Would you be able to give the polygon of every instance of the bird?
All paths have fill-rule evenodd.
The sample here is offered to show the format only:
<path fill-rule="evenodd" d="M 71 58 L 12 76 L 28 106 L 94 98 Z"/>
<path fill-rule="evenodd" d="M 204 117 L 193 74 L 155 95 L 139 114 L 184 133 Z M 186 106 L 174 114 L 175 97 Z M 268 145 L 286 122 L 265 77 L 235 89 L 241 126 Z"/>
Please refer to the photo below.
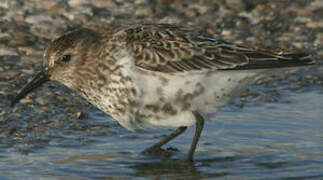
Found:
<path fill-rule="evenodd" d="M 190 126 L 195 125 L 196 127 L 192 142 L 186 157 L 186 161 L 193 162 L 194 154 L 207 116 L 216 112 L 222 107 L 227 104 L 229 100 L 240 92 L 257 77 L 268 73 L 271 69 L 310 65 L 315 63 L 310 54 L 301 51 L 295 52 L 262 48 L 233 43 L 197 31 L 193 28 L 170 24 L 113 24 L 98 28 L 84 27 L 66 33 L 51 42 L 44 52 L 42 68 L 18 93 L 11 102 L 12 107 L 29 93 L 46 82 L 51 81 L 56 81 L 79 93 L 84 98 L 117 121 L 124 127 L 131 131 L 135 131 L 152 127 L 169 127 L 175 130 L 155 144 L 147 148 L 144 152 L 154 152 L 173 139 L 184 132 Z"/>

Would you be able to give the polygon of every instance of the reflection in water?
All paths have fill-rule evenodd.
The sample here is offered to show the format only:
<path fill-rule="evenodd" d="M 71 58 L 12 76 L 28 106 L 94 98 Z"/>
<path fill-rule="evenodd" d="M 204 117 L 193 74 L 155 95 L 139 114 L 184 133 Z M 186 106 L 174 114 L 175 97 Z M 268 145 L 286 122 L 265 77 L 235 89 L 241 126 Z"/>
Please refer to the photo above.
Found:
<path fill-rule="evenodd" d="M 133 169 L 134 169 L 135 173 L 134 172 L 134 177 L 142 177 L 158 179 L 161 178 L 173 178 L 190 179 L 220 177 L 227 175 L 227 173 L 223 172 L 217 172 L 217 170 L 215 170 L 211 172 L 205 172 L 198 169 L 202 166 L 199 166 L 200 162 L 189 163 L 185 161 L 172 159 L 170 160 L 166 160 L 155 162 L 147 162 L 137 163 L 133 165 L 128 166 Z"/>

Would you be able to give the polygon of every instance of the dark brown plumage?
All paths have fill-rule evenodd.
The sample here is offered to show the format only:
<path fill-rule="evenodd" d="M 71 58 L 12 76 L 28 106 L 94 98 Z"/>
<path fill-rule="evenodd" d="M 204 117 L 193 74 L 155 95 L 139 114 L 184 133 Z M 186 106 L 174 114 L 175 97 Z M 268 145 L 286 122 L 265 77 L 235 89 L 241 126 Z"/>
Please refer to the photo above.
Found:
<path fill-rule="evenodd" d="M 309 54 L 301 52 L 294 53 L 279 51 L 274 51 L 244 46 L 217 39 L 199 34 L 186 28 L 165 24 L 153 25 L 147 24 L 143 25 L 134 26 L 125 29 L 126 34 L 125 39 L 129 48 L 132 49 L 136 60 L 136 65 L 142 68 L 149 70 L 163 72 L 180 72 L 193 70 L 210 69 L 226 70 L 243 69 L 252 69 L 285 67 L 301 65 L 312 64 L 313 62 Z"/>

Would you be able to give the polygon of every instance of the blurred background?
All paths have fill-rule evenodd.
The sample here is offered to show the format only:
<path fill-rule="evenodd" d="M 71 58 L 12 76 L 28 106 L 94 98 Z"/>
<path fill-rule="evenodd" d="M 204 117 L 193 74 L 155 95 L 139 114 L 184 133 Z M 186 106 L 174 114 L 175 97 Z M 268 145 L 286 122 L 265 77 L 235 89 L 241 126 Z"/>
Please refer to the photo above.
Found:
<path fill-rule="evenodd" d="M 127 179 L 131 178 L 144 179 L 267 179 L 323 179 L 323 112 L 323 70 L 321 65 L 323 54 L 323 1 L 319 0 L 226 0 L 106 0 L 0 0 L 0 179 Z M 147 132 L 130 133 L 119 125 L 110 117 L 98 110 L 76 94 L 62 85 L 52 82 L 47 84 L 24 99 L 13 110 L 9 106 L 10 100 L 17 92 L 41 67 L 43 51 L 50 42 L 65 32 L 78 27 L 91 26 L 113 23 L 140 23 L 138 22 L 170 23 L 193 27 L 197 30 L 212 36 L 237 43 L 287 50 L 300 50 L 309 52 L 318 63 L 314 66 L 284 70 L 266 76 L 256 82 L 206 123 L 195 158 L 195 163 L 190 165 L 180 162 L 188 151 L 194 131 L 194 126 L 167 146 L 171 148 L 169 156 L 161 157 L 151 157 L 140 154 L 142 150 L 172 131 L 167 129 L 158 129 Z"/>

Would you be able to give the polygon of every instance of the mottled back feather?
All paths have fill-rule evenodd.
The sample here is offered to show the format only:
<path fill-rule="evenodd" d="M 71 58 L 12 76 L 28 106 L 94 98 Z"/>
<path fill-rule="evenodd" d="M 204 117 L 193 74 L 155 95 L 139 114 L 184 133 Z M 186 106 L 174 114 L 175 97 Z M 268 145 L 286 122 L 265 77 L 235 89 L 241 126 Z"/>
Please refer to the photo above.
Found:
<path fill-rule="evenodd" d="M 274 51 L 263 49 L 249 47 L 235 44 L 199 34 L 189 29 L 167 24 L 151 25 L 147 24 L 145 25 L 135 26 L 129 27 L 125 30 L 126 34 L 126 40 L 128 48 L 131 49 L 134 54 L 135 60 L 135 64 L 139 67 L 147 70 L 163 72 L 181 72 L 195 70 L 212 69 L 223 70 L 246 69 L 271 68 L 293 66 L 311 64 L 312 62 L 311 57 L 305 53 L 285 53 L 281 51 Z"/>

